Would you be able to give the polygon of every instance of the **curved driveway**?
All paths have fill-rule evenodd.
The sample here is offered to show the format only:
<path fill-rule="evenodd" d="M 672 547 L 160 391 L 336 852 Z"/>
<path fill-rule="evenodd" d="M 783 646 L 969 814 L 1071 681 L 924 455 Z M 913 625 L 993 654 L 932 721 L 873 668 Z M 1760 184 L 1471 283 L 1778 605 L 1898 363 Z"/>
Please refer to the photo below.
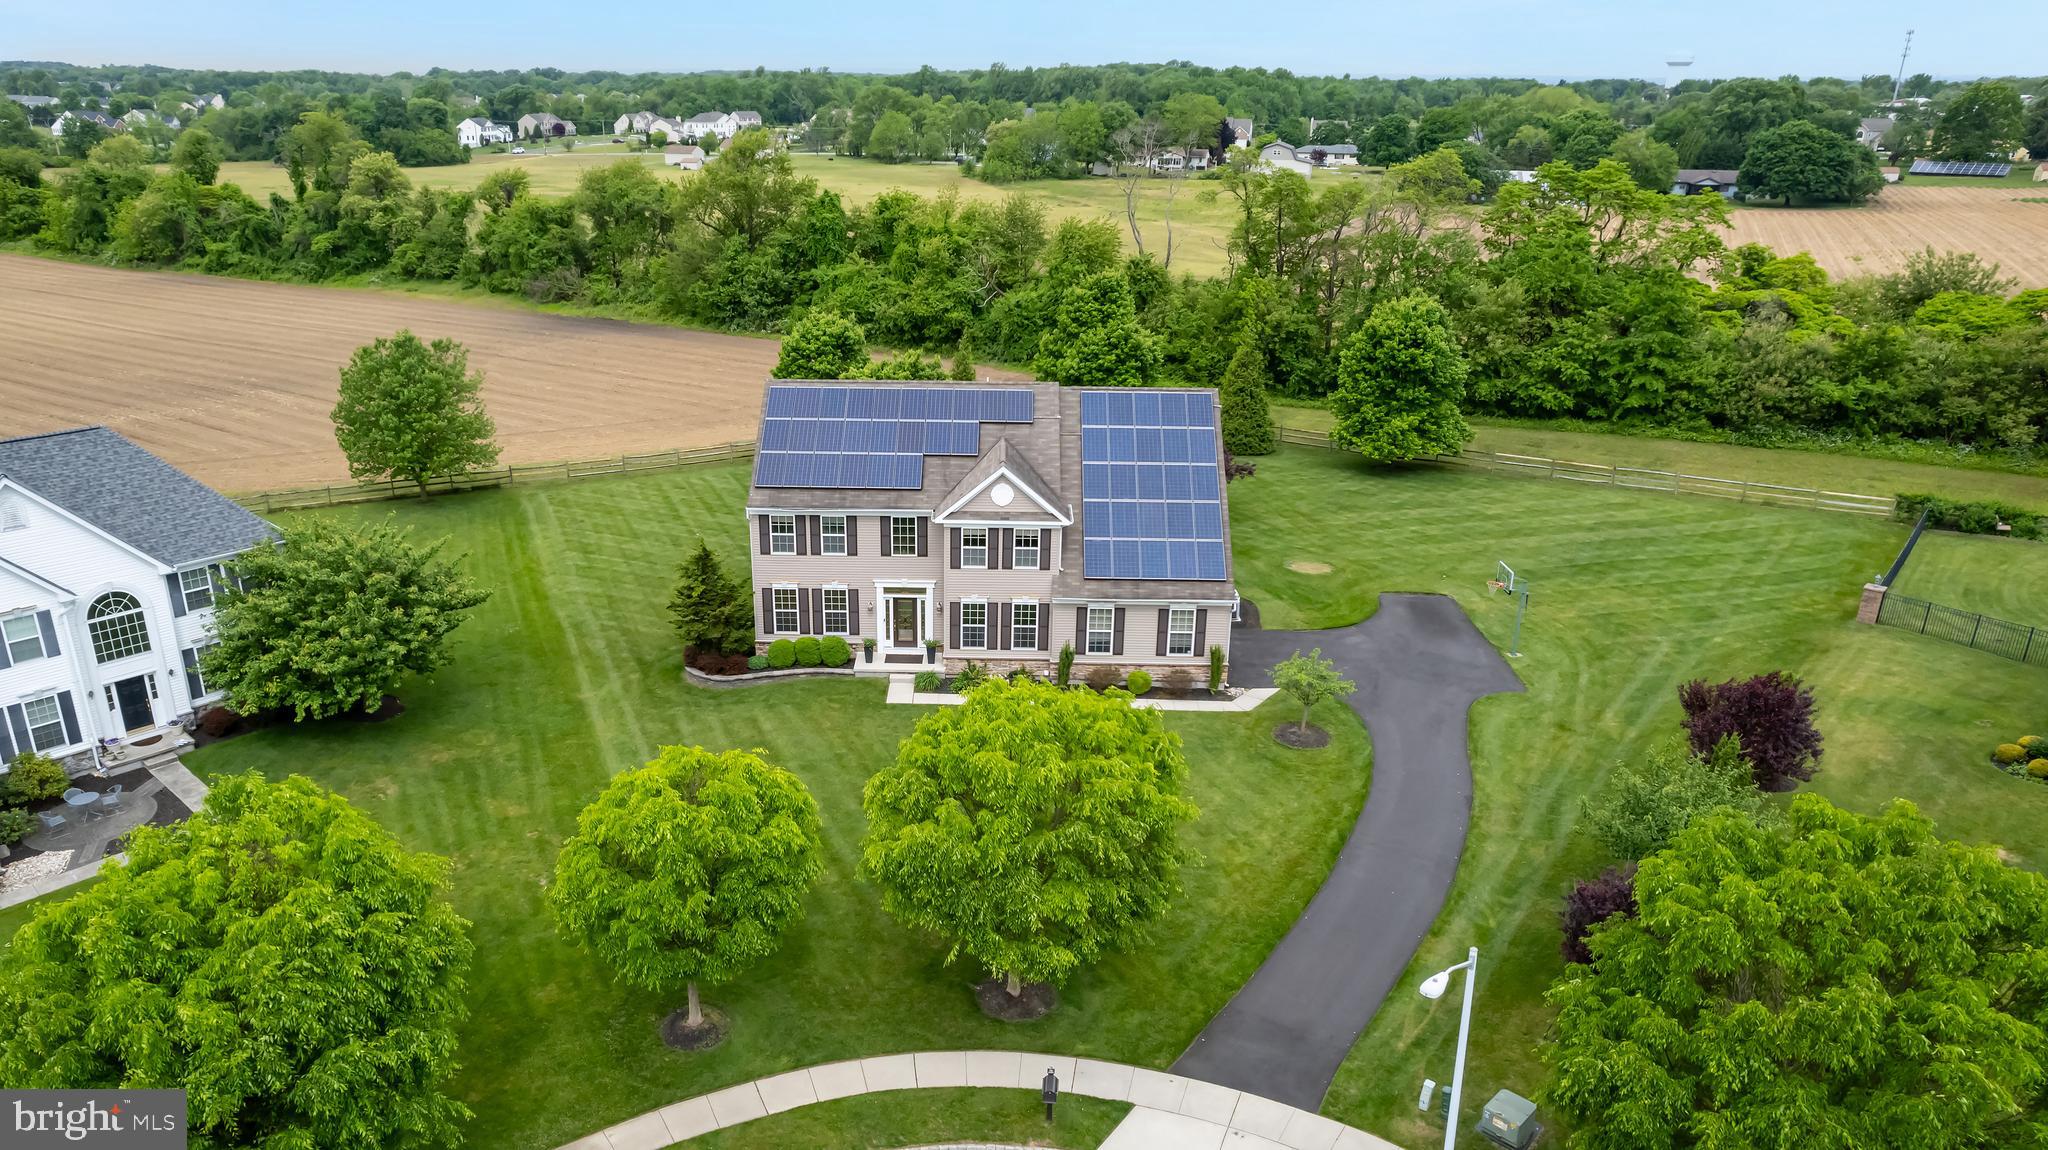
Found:
<path fill-rule="evenodd" d="M 1239 1089 L 1315 1112 L 1348 1051 L 1401 975 L 1445 902 L 1462 851 L 1471 809 L 1472 781 L 1467 745 L 1469 707 L 1482 695 L 1523 689 L 1520 681 L 1452 599 L 1439 595 L 1384 594 L 1374 616 L 1350 627 L 1323 631 L 1262 631 L 1251 603 L 1232 637 L 1232 680 L 1242 686 L 1270 686 L 1270 668 L 1296 651 L 1319 647 L 1359 689 L 1348 701 L 1370 730 L 1373 749 L 1372 781 L 1366 804 L 1328 877 L 1285 938 L 1173 1066 L 1174 1073 Z"/>

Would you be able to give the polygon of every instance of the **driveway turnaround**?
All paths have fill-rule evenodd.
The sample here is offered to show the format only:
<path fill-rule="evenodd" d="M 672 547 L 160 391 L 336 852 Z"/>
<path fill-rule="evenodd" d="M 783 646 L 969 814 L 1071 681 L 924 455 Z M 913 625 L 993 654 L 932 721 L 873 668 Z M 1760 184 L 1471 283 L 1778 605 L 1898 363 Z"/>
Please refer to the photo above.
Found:
<path fill-rule="evenodd" d="M 1262 631 L 1251 603 L 1232 637 L 1232 678 L 1242 686 L 1270 686 L 1272 666 L 1294 653 L 1318 647 L 1359 690 L 1348 700 L 1370 731 L 1374 751 L 1368 799 L 1334 867 L 1295 925 L 1249 980 L 1172 1067 L 1175 1074 L 1228 1086 L 1311 1112 L 1318 1110 L 1339 1065 L 1404 971 L 1446 900 L 1458 864 L 1471 812 L 1472 778 L 1467 745 L 1467 716 L 1472 702 L 1488 694 L 1522 690 L 1521 682 L 1453 600 L 1442 595 L 1386 594 L 1372 618 L 1348 628 L 1319 631 Z"/>

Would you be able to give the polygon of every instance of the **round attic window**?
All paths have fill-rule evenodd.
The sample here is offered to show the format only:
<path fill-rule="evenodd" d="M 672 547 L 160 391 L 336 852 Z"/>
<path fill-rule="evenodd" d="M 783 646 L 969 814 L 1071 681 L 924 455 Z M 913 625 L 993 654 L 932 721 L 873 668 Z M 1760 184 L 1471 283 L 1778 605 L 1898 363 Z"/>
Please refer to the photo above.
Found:
<path fill-rule="evenodd" d="M 998 507 L 1006 507 L 1015 499 L 1015 490 L 1009 483 L 999 483 L 991 490 L 991 499 Z"/>

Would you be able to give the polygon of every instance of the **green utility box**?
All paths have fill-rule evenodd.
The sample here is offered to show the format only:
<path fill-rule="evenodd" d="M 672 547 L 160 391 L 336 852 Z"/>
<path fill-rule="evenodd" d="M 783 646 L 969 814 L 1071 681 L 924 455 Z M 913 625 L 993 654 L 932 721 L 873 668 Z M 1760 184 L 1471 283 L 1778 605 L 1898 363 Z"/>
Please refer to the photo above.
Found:
<path fill-rule="evenodd" d="M 1536 1106 L 1533 1102 L 1503 1088 L 1496 1093 L 1483 1109 L 1478 1132 L 1493 1143 L 1516 1150 L 1525 1150 L 1532 1145 L 1541 1130 L 1535 1121 Z"/>

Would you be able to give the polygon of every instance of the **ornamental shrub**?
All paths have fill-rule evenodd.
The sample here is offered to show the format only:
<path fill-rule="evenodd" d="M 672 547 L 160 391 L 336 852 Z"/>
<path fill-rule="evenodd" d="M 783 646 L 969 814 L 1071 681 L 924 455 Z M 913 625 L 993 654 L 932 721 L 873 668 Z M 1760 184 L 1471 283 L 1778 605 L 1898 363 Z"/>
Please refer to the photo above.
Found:
<path fill-rule="evenodd" d="M 2031 778 L 2048 781 L 2048 758 L 2037 758 L 2027 764 L 2027 774 Z"/>
<path fill-rule="evenodd" d="M 2001 765 L 2009 765 L 2026 761 L 2028 757 L 2027 748 L 2017 743 L 2005 743 L 1996 747 L 1992 754 L 1993 761 Z"/>
<path fill-rule="evenodd" d="M 796 644 L 790 640 L 778 639 L 770 643 L 767 655 L 769 669 L 781 670 L 788 669 L 795 665 L 797 658 Z"/>
<path fill-rule="evenodd" d="M 1223 686 L 1225 665 L 1224 651 L 1220 645 L 1212 645 L 1209 649 L 1209 662 L 1208 689 L 1213 692 L 1219 691 Z"/>
<path fill-rule="evenodd" d="M 1592 927 L 1616 915 L 1635 917 L 1637 910 L 1634 888 L 1636 863 L 1628 862 L 1610 868 L 1594 879 L 1579 881 L 1567 895 L 1560 917 L 1562 930 L 1561 954 L 1567 963 L 1590 963 L 1593 957 L 1585 942 Z"/>
<path fill-rule="evenodd" d="M 2032 754 L 2037 756 L 2048 751 L 2048 740 L 2036 735 L 2027 735 L 2016 740 L 2021 747 L 2025 748 Z"/>
<path fill-rule="evenodd" d="M 1106 665 L 1097 665 L 1087 669 L 1086 680 L 1088 686 L 1099 692 L 1115 687 L 1120 678 L 1115 667 Z"/>
<path fill-rule="evenodd" d="M 765 654 L 756 654 L 747 657 L 746 662 L 747 669 L 751 672 L 763 671 L 769 669 L 769 657 Z"/>
<path fill-rule="evenodd" d="M 1075 656 L 1075 652 L 1071 643 L 1063 644 L 1058 656 L 1056 675 L 1056 686 L 1065 687 L 1070 684 L 1071 674 Z"/>
<path fill-rule="evenodd" d="M 1178 691 L 1186 691 L 1192 689 L 1194 682 L 1193 672 L 1185 667 L 1176 667 L 1167 671 L 1161 678 L 1161 684 L 1168 689 Z"/>
<path fill-rule="evenodd" d="M 1993 501 L 1959 501 L 1926 494 L 1902 493 L 1896 496 L 1895 515 L 1902 522 L 1913 523 L 1923 509 L 1927 514 L 1927 527 L 1970 533 L 1993 534 L 2001 521 L 2009 526 L 2011 537 L 2026 539 L 2048 539 L 2048 516 L 2011 505 Z"/>
<path fill-rule="evenodd" d="M 1152 676 L 1144 670 L 1138 669 L 1130 671 L 1126 680 L 1126 687 L 1134 695 L 1144 695 L 1152 686 Z"/>
<path fill-rule="evenodd" d="M 1724 736 L 1736 735 L 1758 786 L 1765 790 L 1789 790 L 1794 783 L 1811 778 L 1822 755 L 1822 735 L 1813 723 L 1814 694 L 1796 677 L 1779 671 L 1713 685 L 1699 679 L 1679 687 L 1679 698 L 1685 714 L 1684 724 L 1694 753 L 1707 758 Z"/>
<path fill-rule="evenodd" d="M 816 637 L 805 636 L 794 640 L 794 657 L 796 665 L 803 667 L 816 667 L 820 665 L 822 656 L 820 642 Z"/>
<path fill-rule="evenodd" d="M 29 834 L 35 822 L 34 816 L 25 808 L 0 809 L 0 845 L 10 845 L 21 840 Z"/>
<path fill-rule="evenodd" d="M 963 693 L 988 681 L 989 677 L 987 670 L 980 664 L 969 659 L 955 676 L 952 688 L 959 693 Z"/>
<path fill-rule="evenodd" d="M 914 690 L 918 693 L 935 693 L 941 690 L 943 683 L 938 671 L 926 670 L 917 673 L 914 678 Z"/>
<path fill-rule="evenodd" d="M 62 765 L 50 757 L 31 751 L 25 751 L 14 759 L 5 781 L 5 799 L 20 806 L 55 797 L 63 792 L 68 784 L 68 775 Z"/>
<path fill-rule="evenodd" d="M 839 636 L 827 636 L 819 642 L 820 658 L 823 666 L 830 668 L 842 667 L 848 663 L 851 657 L 851 649 L 846 639 Z"/>

